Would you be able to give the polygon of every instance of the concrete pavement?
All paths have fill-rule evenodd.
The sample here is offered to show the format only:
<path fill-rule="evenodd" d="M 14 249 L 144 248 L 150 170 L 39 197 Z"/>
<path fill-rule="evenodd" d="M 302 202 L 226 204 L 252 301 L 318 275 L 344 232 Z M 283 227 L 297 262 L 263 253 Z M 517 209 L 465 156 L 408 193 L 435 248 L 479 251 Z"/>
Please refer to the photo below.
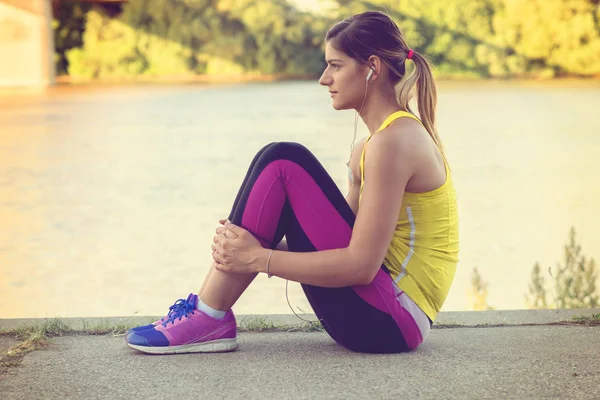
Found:
<path fill-rule="evenodd" d="M 126 347 L 123 337 L 78 335 L 54 338 L 49 349 L 32 352 L 0 382 L 1 399 L 150 399 L 177 398 L 181 399 L 262 398 L 442 398 L 446 399 L 517 398 L 600 399 L 600 326 L 541 325 L 476 328 L 456 328 L 434 329 L 425 343 L 414 352 L 394 355 L 373 355 L 352 353 L 337 345 L 324 333 L 243 333 L 239 335 L 240 348 L 235 352 L 222 354 L 197 354 L 170 356 L 148 356 Z"/>

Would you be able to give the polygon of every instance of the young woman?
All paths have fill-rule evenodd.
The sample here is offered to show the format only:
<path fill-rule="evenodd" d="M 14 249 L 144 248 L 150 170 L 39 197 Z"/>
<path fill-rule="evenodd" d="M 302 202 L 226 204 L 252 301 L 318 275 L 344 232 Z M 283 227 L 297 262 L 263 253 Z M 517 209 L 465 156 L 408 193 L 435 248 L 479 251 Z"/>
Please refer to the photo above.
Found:
<path fill-rule="evenodd" d="M 236 322 L 231 308 L 258 273 L 300 282 L 311 306 L 327 332 L 336 342 L 353 351 L 374 353 L 403 352 L 417 348 L 424 340 L 445 300 L 454 277 L 458 252 L 458 224 L 456 197 L 450 173 L 435 126 L 436 89 L 429 65 L 424 57 L 408 47 L 398 26 L 382 12 L 368 12 L 352 16 L 334 25 L 326 35 L 326 68 L 318 83 L 328 88 L 335 110 L 356 109 L 371 134 L 352 150 L 349 165 L 349 192 L 345 198 L 317 159 L 302 145 L 294 143 L 271 143 L 258 152 L 251 164 L 227 220 L 222 220 L 214 238 L 212 267 L 200 291 L 176 302 L 167 316 L 152 324 L 132 329 L 125 338 L 129 346 L 143 352 L 163 354 L 173 353 L 230 351 L 236 348 Z M 410 111 L 409 102 L 415 90 L 420 120 Z M 414 72 L 405 77 L 409 61 L 414 64 Z"/>

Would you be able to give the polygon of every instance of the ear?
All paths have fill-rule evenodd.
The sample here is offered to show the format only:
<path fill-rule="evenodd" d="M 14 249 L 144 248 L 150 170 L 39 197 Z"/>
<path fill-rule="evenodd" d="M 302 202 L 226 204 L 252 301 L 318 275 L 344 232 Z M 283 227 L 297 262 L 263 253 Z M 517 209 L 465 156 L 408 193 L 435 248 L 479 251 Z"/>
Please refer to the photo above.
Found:
<path fill-rule="evenodd" d="M 383 65 L 382 61 L 379 56 L 371 55 L 367 61 L 367 64 L 370 69 L 373 70 L 372 79 L 371 77 L 370 81 L 375 81 L 380 76 L 382 69 Z"/>

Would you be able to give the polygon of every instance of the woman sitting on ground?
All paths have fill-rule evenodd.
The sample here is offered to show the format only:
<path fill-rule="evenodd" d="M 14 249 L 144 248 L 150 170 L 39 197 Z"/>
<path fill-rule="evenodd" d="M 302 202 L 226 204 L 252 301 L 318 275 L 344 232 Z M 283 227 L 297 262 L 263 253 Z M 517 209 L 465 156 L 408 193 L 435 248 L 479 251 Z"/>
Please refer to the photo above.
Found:
<path fill-rule="evenodd" d="M 267 144 L 254 157 L 228 217 L 217 230 L 213 246 L 213 264 L 200 291 L 176 302 L 167 316 L 152 324 L 132 329 L 125 339 L 129 346 L 143 352 L 158 354 L 231 351 L 237 347 L 235 318 L 231 308 L 259 272 L 301 283 L 310 305 L 326 331 L 337 343 L 353 351 L 375 353 L 395 353 L 415 349 L 424 341 L 446 298 L 455 274 L 458 251 L 458 229 L 456 196 L 449 169 L 435 126 L 436 87 L 426 58 L 408 47 L 398 26 L 382 12 L 364 12 L 334 24 L 325 37 L 327 66 L 318 83 L 328 88 L 335 110 L 356 109 L 371 134 L 352 149 L 349 164 L 349 191 L 345 198 L 314 155 L 300 144 L 283 142 Z M 410 111 L 409 102 L 416 89 L 419 118 Z M 405 77 L 408 62 L 414 63 L 414 72 Z"/>

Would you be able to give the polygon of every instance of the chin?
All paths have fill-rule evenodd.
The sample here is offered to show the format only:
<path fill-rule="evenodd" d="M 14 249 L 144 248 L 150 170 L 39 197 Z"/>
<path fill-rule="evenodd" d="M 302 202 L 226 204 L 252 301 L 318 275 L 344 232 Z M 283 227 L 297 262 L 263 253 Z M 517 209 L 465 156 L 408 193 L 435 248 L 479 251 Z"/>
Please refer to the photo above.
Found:
<path fill-rule="evenodd" d="M 341 110 L 346 110 L 350 108 L 347 104 L 339 103 L 334 101 L 332 104 L 332 107 L 336 110 L 340 111 Z"/>

